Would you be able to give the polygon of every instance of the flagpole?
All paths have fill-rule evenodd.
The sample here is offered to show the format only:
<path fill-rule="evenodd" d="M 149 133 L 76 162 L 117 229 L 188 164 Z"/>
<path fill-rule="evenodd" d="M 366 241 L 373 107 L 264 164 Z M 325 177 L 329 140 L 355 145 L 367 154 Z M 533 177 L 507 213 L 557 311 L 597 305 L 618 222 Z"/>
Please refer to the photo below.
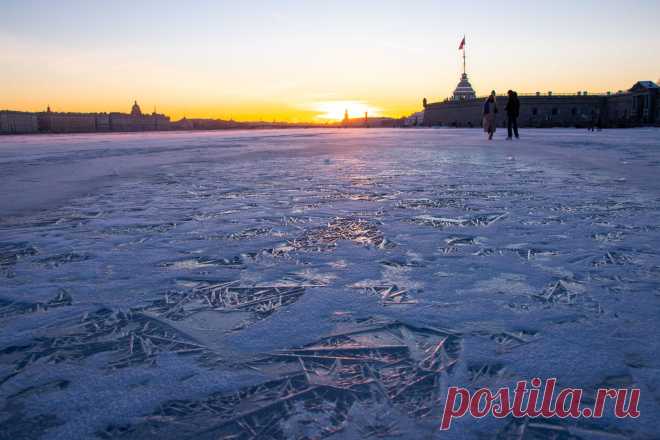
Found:
<path fill-rule="evenodd" d="M 466 59 L 465 48 L 466 44 L 464 42 L 463 47 L 463 62 L 464 72 L 462 73 L 466 74 Z M 463 41 L 465 42 L 465 34 L 464 37 Z"/>

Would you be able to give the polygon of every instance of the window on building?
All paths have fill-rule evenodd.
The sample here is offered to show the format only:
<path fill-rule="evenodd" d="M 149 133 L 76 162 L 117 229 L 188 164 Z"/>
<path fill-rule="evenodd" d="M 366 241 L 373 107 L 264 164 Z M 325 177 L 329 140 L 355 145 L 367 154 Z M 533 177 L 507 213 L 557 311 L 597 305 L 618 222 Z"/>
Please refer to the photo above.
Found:
<path fill-rule="evenodd" d="M 533 108 L 532 111 L 532 115 L 536 116 L 537 114 L 538 116 L 538 110 L 537 108 Z"/>
<path fill-rule="evenodd" d="M 572 108 L 571 112 L 572 116 L 576 116 L 578 112 L 577 109 L 578 108 Z"/>
<path fill-rule="evenodd" d="M 551 114 L 554 116 L 558 115 L 559 111 L 558 108 L 552 108 Z"/>

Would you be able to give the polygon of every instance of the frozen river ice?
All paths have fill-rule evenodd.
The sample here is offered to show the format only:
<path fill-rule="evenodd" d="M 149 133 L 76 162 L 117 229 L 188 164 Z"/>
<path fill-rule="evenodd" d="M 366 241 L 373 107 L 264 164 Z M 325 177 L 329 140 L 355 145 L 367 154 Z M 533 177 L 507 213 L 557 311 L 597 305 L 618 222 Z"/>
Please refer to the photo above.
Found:
<path fill-rule="evenodd" d="M 546 439 L 655 438 L 660 429 L 660 129 L 587 132 L 557 129 L 526 131 L 521 142 L 487 141 L 479 130 L 312 130 L 1 137 L 0 147 L 0 439 L 269 438 L 403 438 Z M 641 388 L 640 419 L 616 420 L 609 410 L 602 419 L 544 421 L 525 427 L 522 420 L 468 417 L 455 420 L 449 433 L 437 430 L 448 385 L 497 389 L 531 377 L 557 377 L 561 387 L 584 387 L 587 402 L 598 387 Z"/>

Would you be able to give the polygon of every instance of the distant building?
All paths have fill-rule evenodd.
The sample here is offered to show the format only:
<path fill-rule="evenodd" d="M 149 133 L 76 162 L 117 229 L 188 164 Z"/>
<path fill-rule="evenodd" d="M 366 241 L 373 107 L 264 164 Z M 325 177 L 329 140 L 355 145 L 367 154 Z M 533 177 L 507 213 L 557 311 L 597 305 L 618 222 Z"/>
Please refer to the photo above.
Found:
<path fill-rule="evenodd" d="M 344 117 L 342 121 L 342 126 L 346 127 L 350 125 L 350 120 L 348 112 L 348 109 L 346 109 L 344 115 Z"/>
<path fill-rule="evenodd" d="M 218 119 L 198 118 L 190 119 L 184 118 L 180 120 L 172 123 L 172 128 L 180 130 L 218 130 L 223 129 L 238 128 L 241 124 L 235 122 Z M 275 126 L 277 123 L 273 123 Z"/>
<path fill-rule="evenodd" d="M 110 113 L 109 118 L 110 131 L 117 131 L 128 132 L 135 131 L 144 131 L 167 130 L 172 128 L 170 120 L 167 116 L 154 112 L 150 115 L 143 114 L 136 100 L 132 107 L 130 114 L 118 113 Z"/>
<path fill-rule="evenodd" d="M 660 123 L 660 87 L 655 83 L 651 81 L 638 81 L 628 92 L 632 101 L 632 109 L 631 113 L 633 120 L 640 122 L 642 124 Z M 615 111 L 611 116 L 618 120 L 618 112 Z"/>
<path fill-rule="evenodd" d="M 413 113 L 413 114 L 405 118 L 404 117 L 403 126 L 408 127 L 420 126 L 423 124 L 424 116 L 424 111 L 420 111 L 420 112 Z"/>
<path fill-rule="evenodd" d="M 0 112 L 0 133 L 5 134 L 17 134 L 36 133 L 38 130 L 38 125 L 37 116 L 32 113 L 4 110 Z"/>
<path fill-rule="evenodd" d="M 404 126 L 405 118 L 376 117 L 345 118 L 341 122 L 340 126 L 350 128 L 363 128 L 367 127 L 372 128 L 387 128 L 400 127 Z"/>
<path fill-rule="evenodd" d="M 98 130 L 97 126 L 108 127 L 108 115 L 95 113 L 72 113 L 54 112 L 48 107 L 46 111 L 37 113 L 39 131 L 53 133 L 76 133 L 102 131 L 108 130 Z"/>
<path fill-rule="evenodd" d="M 175 130 L 193 130 L 194 126 L 193 122 L 185 117 L 184 116 L 181 120 L 173 122 L 171 127 Z"/>
<path fill-rule="evenodd" d="M 520 108 L 519 125 L 525 127 L 588 127 L 596 125 L 604 127 L 627 127 L 643 125 L 660 125 L 660 88 L 653 81 L 638 81 L 626 92 L 590 94 L 585 91 L 580 91 L 574 94 L 555 94 L 551 93 L 519 94 Z M 424 113 L 422 126 L 480 127 L 482 123 L 482 106 L 487 96 L 478 98 L 468 79 L 465 60 L 464 39 L 459 49 L 463 49 L 463 71 L 460 80 L 451 97 L 440 102 L 428 103 L 425 97 L 423 103 Z M 497 124 L 506 125 L 506 115 L 504 108 L 507 99 L 505 95 L 498 98 L 500 113 Z"/>
<path fill-rule="evenodd" d="M 573 94 L 545 94 L 519 95 L 520 107 L 519 125 L 523 127 L 587 127 L 596 125 L 604 127 L 629 127 L 645 125 L 660 125 L 660 88 L 652 81 L 639 81 L 626 92 L 595 94 L 580 92 Z M 482 107 L 486 96 L 479 99 L 467 99 L 461 100 L 449 99 L 442 102 L 430 103 L 425 108 L 423 126 L 480 127 L 482 119 Z M 497 122 L 503 126 L 506 122 L 506 114 L 503 109 L 508 97 L 500 95 L 498 102 L 501 112 Z"/>
<path fill-rule="evenodd" d="M 39 131 L 53 133 L 73 133 L 118 131 L 123 132 L 165 130 L 172 129 L 169 117 L 155 112 L 150 115 L 143 114 L 136 100 L 130 113 L 70 113 L 52 112 L 49 106 L 45 112 L 37 113 Z"/>

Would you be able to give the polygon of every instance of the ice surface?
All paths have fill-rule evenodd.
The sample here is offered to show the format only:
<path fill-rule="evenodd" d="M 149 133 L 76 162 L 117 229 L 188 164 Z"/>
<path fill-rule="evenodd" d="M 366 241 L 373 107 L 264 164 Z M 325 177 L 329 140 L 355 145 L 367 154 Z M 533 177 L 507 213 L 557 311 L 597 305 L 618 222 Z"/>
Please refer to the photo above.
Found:
<path fill-rule="evenodd" d="M 580 130 L 529 130 L 517 142 L 486 141 L 479 130 L 377 130 L 369 129 L 25 136 L 0 139 L 0 438 L 225 438 L 486 438 L 567 439 L 648 437 L 656 434 L 660 404 L 660 129 L 639 129 L 590 133 Z M 537 376 L 558 378 L 560 385 L 594 390 L 600 386 L 642 388 L 641 418 L 616 421 L 609 411 L 601 420 L 526 421 L 464 418 L 454 421 L 451 432 L 437 431 L 444 396 L 448 385 L 497 388 Z"/>

